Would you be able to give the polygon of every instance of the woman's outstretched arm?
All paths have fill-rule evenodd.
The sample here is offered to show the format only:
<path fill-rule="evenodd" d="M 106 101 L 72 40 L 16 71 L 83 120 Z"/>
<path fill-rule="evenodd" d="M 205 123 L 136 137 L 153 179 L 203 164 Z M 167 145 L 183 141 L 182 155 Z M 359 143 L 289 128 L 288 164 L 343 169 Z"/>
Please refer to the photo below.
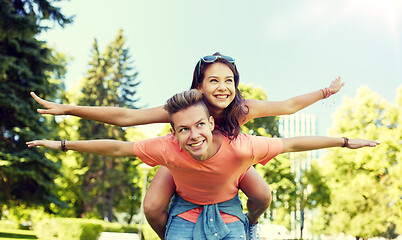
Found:
<path fill-rule="evenodd" d="M 286 100 L 280 101 L 265 101 L 250 99 L 246 99 L 245 104 L 249 107 L 249 112 L 246 117 L 246 122 L 252 119 L 260 117 L 286 115 L 293 114 L 318 101 L 338 92 L 344 85 L 346 83 L 341 83 L 341 78 L 337 77 L 336 79 L 332 81 L 329 87 L 322 89 L 309 93 L 297 96 Z"/>
<path fill-rule="evenodd" d="M 133 109 L 114 107 L 104 107 L 82 106 L 67 105 L 51 102 L 38 97 L 34 92 L 30 92 L 31 96 L 46 109 L 37 109 L 37 112 L 42 114 L 61 115 L 71 115 L 87 119 L 111 124 L 124 127 L 154 123 L 168 123 L 168 115 L 162 106 L 153 108 L 137 109 Z"/>

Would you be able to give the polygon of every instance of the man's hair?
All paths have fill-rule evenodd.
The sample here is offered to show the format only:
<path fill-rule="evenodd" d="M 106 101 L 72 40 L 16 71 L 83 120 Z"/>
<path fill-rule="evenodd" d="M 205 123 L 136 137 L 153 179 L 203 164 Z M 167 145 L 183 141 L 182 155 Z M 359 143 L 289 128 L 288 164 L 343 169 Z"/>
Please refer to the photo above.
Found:
<path fill-rule="evenodd" d="M 175 94 L 175 95 L 168 99 L 164 107 L 164 109 L 168 112 L 169 116 L 169 120 L 172 127 L 174 128 L 174 125 L 171 119 L 172 114 L 174 114 L 182 110 L 189 108 L 189 107 L 198 105 L 203 106 L 209 118 L 210 115 L 207 106 L 206 106 L 203 98 L 203 94 L 197 89 L 192 89 L 179 93 Z"/>

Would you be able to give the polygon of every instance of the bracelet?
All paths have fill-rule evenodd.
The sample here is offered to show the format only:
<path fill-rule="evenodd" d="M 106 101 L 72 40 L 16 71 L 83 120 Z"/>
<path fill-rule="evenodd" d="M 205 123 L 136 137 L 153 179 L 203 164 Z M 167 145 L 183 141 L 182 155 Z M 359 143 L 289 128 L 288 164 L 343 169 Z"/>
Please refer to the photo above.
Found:
<path fill-rule="evenodd" d="M 331 90 L 329 88 L 325 88 L 323 89 L 319 89 L 322 91 L 323 95 L 323 99 L 327 98 L 332 95 Z"/>
<path fill-rule="evenodd" d="M 65 152 L 67 151 L 65 144 L 66 144 L 66 140 L 62 140 L 61 143 L 61 150 Z"/>
<path fill-rule="evenodd" d="M 348 145 L 348 141 L 350 140 L 346 137 L 343 137 L 344 141 L 343 145 L 341 146 L 343 147 L 347 147 Z"/>

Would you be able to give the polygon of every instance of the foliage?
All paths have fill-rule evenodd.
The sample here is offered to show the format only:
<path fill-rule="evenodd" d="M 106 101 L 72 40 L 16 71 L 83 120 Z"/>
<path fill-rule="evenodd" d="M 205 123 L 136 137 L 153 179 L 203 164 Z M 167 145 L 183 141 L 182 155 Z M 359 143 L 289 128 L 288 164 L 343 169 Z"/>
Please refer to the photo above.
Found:
<path fill-rule="evenodd" d="M 110 221 L 115 220 L 114 209 L 123 210 L 131 216 L 126 220 L 130 221 L 133 213 L 137 211 L 140 202 L 139 191 L 135 184 L 139 175 L 136 168 L 140 162 L 127 158 L 114 158 L 89 154 L 82 154 L 78 153 L 80 161 L 80 168 L 85 170 L 79 177 L 81 208 L 81 216 L 107 219 Z M 119 107 L 129 107 L 133 108 L 136 101 L 135 96 L 135 87 L 140 83 L 135 80 L 138 73 L 134 71 L 127 48 L 125 46 L 125 38 L 121 29 L 115 39 L 106 48 L 104 54 L 99 51 L 97 42 L 95 39 L 92 51 L 92 59 L 89 65 L 86 78 L 84 80 L 78 102 L 81 105 Z M 79 139 L 95 139 L 110 138 L 118 140 L 126 140 L 125 132 L 122 128 L 92 121 L 80 119 L 78 123 L 78 131 Z"/>
<path fill-rule="evenodd" d="M 264 136 L 269 134 L 271 136 L 279 136 L 277 122 L 275 116 L 267 116 L 269 117 L 264 117 L 253 119 L 248 122 L 242 126 L 242 132 L 247 134 L 258 135 Z M 251 85 L 245 85 L 240 82 L 239 88 L 244 98 L 248 99 L 267 100 L 267 97 L 265 93 L 262 89 L 258 87 L 254 87 Z"/>
<path fill-rule="evenodd" d="M 325 157 L 321 166 L 322 176 L 326 176 L 326 184 L 330 190 L 329 202 L 321 208 L 321 221 L 317 225 L 316 231 L 330 234 L 342 232 L 348 235 L 367 238 L 377 236 L 392 238 L 402 233 L 402 227 L 401 223 L 402 215 L 401 209 L 402 183 L 400 176 L 401 170 L 402 116 L 401 112 L 402 86 L 398 88 L 396 104 L 389 103 L 367 87 L 363 87 L 359 89 L 355 98 L 345 98 L 342 105 L 334 113 L 335 122 L 330 133 L 336 136 L 345 136 L 352 138 L 374 139 L 382 143 L 374 149 L 370 148 L 355 150 L 339 148 L 331 149 Z"/>
<path fill-rule="evenodd" d="M 290 165 L 289 154 L 285 155 L 280 155 L 271 160 L 264 166 L 257 164 L 255 167 L 260 174 L 262 175 L 269 185 L 271 189 L 273 197 L 273 200 L 270 206 L 270 211 L 265 214 L 264 218 L 270 218 L 274 223 L 283 225 L 289 227 L 290 222 L 288 217 L 284 216 L 290 216 L 290 211 L 294 210 L 295 202 L 297 197 L 295 177 L 291 170 Z M 255 135 L 271 137 L 274 136 L 279 136 L 277 121 L 276 116 L 270 116 L 251 120 L 242 126 L 242 132 Z M 240 84 L 239 87 L 245 99 L 250 99 L 267 100 L 267 97 L 264 91 L 260 88 L 249 85 Z M 241 193 L 241 197 L 244 203 L 245 197 Z"/>
<path fill-rule="evenodd" d="M 13 221 L 5 220 L 0 220 L 0 229 L 18 229 L 18 224 L 14 223 Z"/>
<path fill-rule="evenodd" d="M 6 240 L 15 239 L 24 240 L 37 239 L 37 238 L 34 232 L 30 230 L 25 230 L 7 229 L 0 229 L 0 239 L 2 240 Z"/>
<path fill-rule="evenodd" d="M 35 229 L 34 230 L 38 239 L 43 240 L 96 240 L 99 236 L 103 229 L 102 225 L 104 221 L 92 219 L 84 219 L 52 218 L 50 219 L 44 219 L 35 225 Z"/>
<path fill-rule="evenodd" d="M 34 230 L 38 238 L 38 239 L 53 240 L 59 239 L 59 240 L 82 239 L 86 240 L 89 239 L 97 239 L 101 232 L 131 233 L 138 233 L 138 225 L 122 225 L 118 223 L 112 223 L 94 219 L 70 218 L 48 218 L 42 220 L 34 226 Z"/>
<path fill-rule="evenodd" d="M 29 91 L 41 92 L 45 98 L 51 99 L 56 96 L 61 86 L 59 81 L 63 78 L 64 70 L 60 56 L 54 53 L 42 42 L 36 39 L 36 35 L 48 28 L 40 24 L 51 21 L 63 26 L 71 22 L 71 19 L 65 17 L 58 8 L 53 7 L 51 3 L 45 0 L 19 1 L 0 0 L 0 83 L 1 87 L 0 96 L 0 186 L 0 205 L 11 206 L 24 204 L 29 205 L 45 205 L 48 212 L 51 204 L 64 205 L 54 192 L 56 187 L 52 180 L 59 174 L 60 164 L 42 156 L 44 151 L 36 149 L 27 149 L 24 142 L 37 138 L 52 138 L 56 133 L 46 128 L 43 123 L 47 120 L 36 113 L 36 105 L 33 99 L 29 97 Z"/>
<path fill-rule="evenodd" d="M 282 154 L 269 161 L 263 168 L 264 171 L 263 176 L 266 180 L 272 192 L 272 202 L 269 209 L 270 219 L 275 224 L 279 224 L 289 228 L 290 224 L 290 218 L 289 218 L 291 211 L 295 211 L 294 207 L 296 202 L 297 196 L 296 179 L 295 174 L 291 172 L 290 159 L 289 154 L 284 155 Z M 261 171 L 262 166 L 256 165 L 257 170 Z"/>
<path fill-rule="evenodd" d="M 51 216 L 50 214 L 46 212 L 44 207 L 38 206 L 32 207 L 24 205 L 19 205 L 21 206 L 15 206 L 11 208 L 8 210 L 7 219 L 8 222 L 13 223 L 16 229 L 31 229 L 34 224 L 38 222 L 44 218 L 47 218 Z"/>
<path fill-rule="evenodd" d="M 148 224 L 144 225 L 144 226 L 142 230 L 143 238 L 143 239 L 150 240 L 158 240 L 160 239 L 158 235 L 156 233 L 150 226 L 151 225 Z"/>

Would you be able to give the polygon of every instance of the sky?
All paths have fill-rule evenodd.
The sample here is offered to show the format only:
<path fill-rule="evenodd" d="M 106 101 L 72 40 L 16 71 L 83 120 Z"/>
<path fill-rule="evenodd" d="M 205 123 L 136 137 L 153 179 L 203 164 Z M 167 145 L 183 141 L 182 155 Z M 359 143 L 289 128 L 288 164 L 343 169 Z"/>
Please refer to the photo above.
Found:
<path fill-rule="evenodd" d="M 72 58 L 67 67 L 66 86 L 68 90 L 77 85 L 84 76 L 91 58 L 90 51 L 96 38 L 102 52 L 115 37 L 120 29 L 123 30 L 134 65 L 139 74 L 137 79 L 141 82 L 137 89 L 139 100 L 137 107 L 153 107 L 163 105 L 168 98 L 176 93 L 189 89 L 194 68 L 200 57 L 218 52 L 231 56 L 235 59 L 242 83 L 262 88 L 266 93 L 268 100 L 279 101 L 327 87 L 338 75 L 346 85 L 340 92 L 301 111 L 301 113 L 316 115 L 321 135 L 326 134 L 326 129 L 332 125 L 332 114 L 344 97 L 354 97 L 358 88 L 365 85 L 390 102 L 395 102 L 396 88 L 402 84 L 402 0 L 286 0 L 282 1 L 266 0 L 245 1 L 241 0 L 205 0 L 201 1 L 181 0 L 164 1 L 160 0 L 118 0 L 114 1 L 98 0 L 72 0 L 58 3 L 63 13 L 68 16 L 75 15 L 74 22 L 64 28 L 56 27 L 39 36 L 54 48 Z"/>

